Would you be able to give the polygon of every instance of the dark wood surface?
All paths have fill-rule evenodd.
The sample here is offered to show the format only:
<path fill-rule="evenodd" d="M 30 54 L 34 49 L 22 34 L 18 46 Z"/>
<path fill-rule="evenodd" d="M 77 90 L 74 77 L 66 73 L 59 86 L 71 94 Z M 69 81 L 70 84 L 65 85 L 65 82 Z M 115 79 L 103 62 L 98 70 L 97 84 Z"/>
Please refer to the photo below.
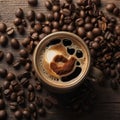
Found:
<path fill-rule="evenodd" d="M 114 91 L 111 89 L 109 85 L 105 87 L 101 87 L 97 85 L 96 84 L 95 89 L 96 90 L 98 97 L 98 99 L 93 112 L 86 114 L 82 114 L 82 115 L 78 113 L 60 113 L 58 112 L 53 114 L 51 113 L 48 114 L 46 118 L 44 118 L 42 119 L 49 120 L 119 120 L 120 118 L 120 90 Z M 37 0 L 39 1 L 39 5 L 38 6 L 33 8 L 33 7 L 28 6 L 27 0 L 0 0 L 0 21 L 4 21 L 9 26 L 13 26 L 13 24 L 12 22 L 15 16 L 14 15 L 15 11 L 20 7 L 26 12 L 30 9 L 34 9 L 37 13 L 37 11 L 41 11 L 46 13 L 46 10 L 44 6 L 44 1 L 46 0 Z M 108 3 L 112 2 L 116 3 L 117 6 L 120 6 L 120 0 L 102 0 L 102 5 L 101 9 L 103 10 L 106 8 L 104 6 Z M 22 39 L 23 36 L 16 35 L 18 36 L 15 36 L 19 39 Z M 109 14 L 105 11 L 105 14 Z M 2 63 L 0 63 L 0 66 L 2 66 Z M 11 117 L 10 120 L 13 120 Z M 10 69 L 8 66 L 8 70 Z M 7 48 L 6 49 L 7 51 Z M 107 79 L 106 80 L 107 82 Z"/>

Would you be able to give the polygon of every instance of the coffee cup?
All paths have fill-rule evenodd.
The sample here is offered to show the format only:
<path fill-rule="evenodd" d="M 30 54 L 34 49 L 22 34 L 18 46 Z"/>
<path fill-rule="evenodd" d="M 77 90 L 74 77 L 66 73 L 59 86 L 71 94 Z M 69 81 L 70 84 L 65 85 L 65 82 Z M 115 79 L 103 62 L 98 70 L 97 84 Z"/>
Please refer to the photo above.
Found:
<path fill-rule="evenodd" d="M 59 32 L 52 33 L 43 38 L 36 47 L 34 52 L 33 55 L 33 65 L 39 79 L 41 80 L 48 90 L 49 90 L 56 93 L 65 93 L 70 92 L 74 90 L 80 86 L 80 84 L 82 84 L 86 78 L 88 78 L 94 81 L 101 81 L 103 78 L 104 77 L 102 71 L 97 68 L 92 66 L 92 62 L 89 50 L 87 46 L 83 40 L 78 36 L 75 34 L 68 32 L 61 31 Z"/>

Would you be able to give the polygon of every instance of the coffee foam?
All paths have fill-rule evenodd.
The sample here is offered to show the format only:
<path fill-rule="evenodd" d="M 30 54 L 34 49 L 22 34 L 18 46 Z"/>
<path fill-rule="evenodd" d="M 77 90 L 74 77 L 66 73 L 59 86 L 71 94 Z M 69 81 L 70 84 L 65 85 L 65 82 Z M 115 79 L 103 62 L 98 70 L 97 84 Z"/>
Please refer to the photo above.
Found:
<path fill-rule="evenodd" d="M 41 52 L 39 59 L 40 61 L 40 70 L 46 79 L 47 79 L 50 78 L 48 79 L 55 81 L 53 80 L 57 81 L 61 80 L 62 77 L 65 77 L 73 73 L 76 67 L 76 64 L 75 64 L 78 60 L 80 62 L 80 66 L 82 71 L 81 71 L 80 75 L 76 76 L 79 77 L 80 77 L 81 73 L 82 75 L 85 69 L 86 69 L 87 63 L 87 57 L 86 59 L 87 55 L 86 52 L 84 48 L 85 47 L 80 44 L 73 41 L 71 46 L 67 46 L 73 48 L 76 50 L 81 50 L 83 53 L 83 57 L 81 58 L 77 58 L 75 54 L 75 53 L 72 55 L 68 54 L 67 49 L 63 44 L 62 42 L 58 44 L 53 45 L 45 47 Z M 74 64 L 73 70 L 72 68 L 71 71 L 71 72 L 65 74 L 59 75 L 60 74 L 56 74 L 56 72 L 51 69 L 50 64 L 53 60 L 54 61 L 56 55 L 57 57 L 57 55 L 61 56 L 61 55 L 66 58 L 68 59 L 66 60 L 70 60 L 71 57 L 75 58 L 76 60 Z M 59 64 L 61 64 L 60 62 Z M 68 65 L 67 67 L 69 67 Z"/>

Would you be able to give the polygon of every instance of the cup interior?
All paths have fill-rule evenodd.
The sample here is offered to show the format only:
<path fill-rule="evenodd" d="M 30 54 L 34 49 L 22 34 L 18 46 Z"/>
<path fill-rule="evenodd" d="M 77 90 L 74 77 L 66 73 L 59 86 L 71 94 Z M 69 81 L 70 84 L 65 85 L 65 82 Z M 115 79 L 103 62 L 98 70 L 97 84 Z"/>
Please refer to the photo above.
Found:
<path fill-rule="evenodd" d="M 91 59 L 90 58 L 90 54 L 87 46 L 83 40 L 78 36 L 72 33 L 66 32 L 57 32 L 50 34 L 43 38 L 36 47 L 33 56 L 33 64 L 36 72 L 38 76 L 41 80 L 44 83 L 49 87 L 57 90 L 66 91 L 72 89 L 76 87 L 80 84 L 81 84 L 84 79 L 86 76 L 88 72 L 90 67 L 90 63 Z M 58 44 L 64 43 L 63 42 L 64 39 L 68 39 L 72 41 L 73 47 L 74 45 L 78 46 L 75 48 L 78 50 L 80 49 L 82 51 L 83 55 L 83 57 L 79 58 L 80 62 L 81 71 L 79 75 L 78 75 L 74 78 L 70 80 L 64 81 L 63 81 L 59 79 L 51 79 L 51 74 L 49 77 L 49 74 L 46 74 L 48 70 L 44 69 L 43 63 L 41 63 L 42 59 L 44 61 L 43 59 L 45 51 L 46 51 L 47 45 L 52 41 L 56 39 L 60 39 L 62 41 Z M 76 50 L 73 55 L 75 55 L 77 54 Z M 68 49 L 67 46 L 65 46 L 66 50 Z M 76 71 L 74 74 L 76 74 L 77 70 Z M 76 63 L 77 65 L 77 61 L 76 59 Z M 68 78 L 67 76 L 66 78 Z M 72 45 L 71 46 L 72 48 Z"/>

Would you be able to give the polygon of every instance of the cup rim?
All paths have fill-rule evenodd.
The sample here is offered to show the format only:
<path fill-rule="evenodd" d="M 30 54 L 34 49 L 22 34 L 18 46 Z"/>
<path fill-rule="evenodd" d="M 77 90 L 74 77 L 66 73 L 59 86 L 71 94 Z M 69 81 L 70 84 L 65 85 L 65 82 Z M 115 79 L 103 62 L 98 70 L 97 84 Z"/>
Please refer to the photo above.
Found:
<path fill-rule="evenodd" d="M 83 38 L 81 38 L 77 35 L 73 33 L 69 32 L 61 31 L 53 33 L 52 33 L 46 36 L 39 42 L 34 51 L 33 56 L 33 66 L 35 70 L 35 73 L 36 71 L 38 77 L 40 78 L 42 82 L 46 84 L 48 86 L 54 89 L 55 87 L 55 89 L 64 90 L 72 89 L 82 83 L 86 77 L 90 68 L 91 60 L 91 58 L 89 50 L 86 44 L 82 39 Z M 69 83 L 64 85 L 62 84 L 56 84 L 55 80 L 54 82 L 49 80 L 45 80 L 45 78 L 41 74 L 38 69 L 37 65 L 37 61 L 36 57 L 37 59 L 38 50 L 44 42 L 45 41 L 54 36 L 59 35 L 61 34 L 69 36 L 76 38 L 76 40 L 80 41 L 82 45 L 83 43 L 84 47 L 85 48 L 88 55 L 88 61 L 87 68 L 84 74 L 84 77 L 83 75 L 80 79 L 76 80 L 78 81 L 72 80 L 70 82 L 66 82 Z"/>

